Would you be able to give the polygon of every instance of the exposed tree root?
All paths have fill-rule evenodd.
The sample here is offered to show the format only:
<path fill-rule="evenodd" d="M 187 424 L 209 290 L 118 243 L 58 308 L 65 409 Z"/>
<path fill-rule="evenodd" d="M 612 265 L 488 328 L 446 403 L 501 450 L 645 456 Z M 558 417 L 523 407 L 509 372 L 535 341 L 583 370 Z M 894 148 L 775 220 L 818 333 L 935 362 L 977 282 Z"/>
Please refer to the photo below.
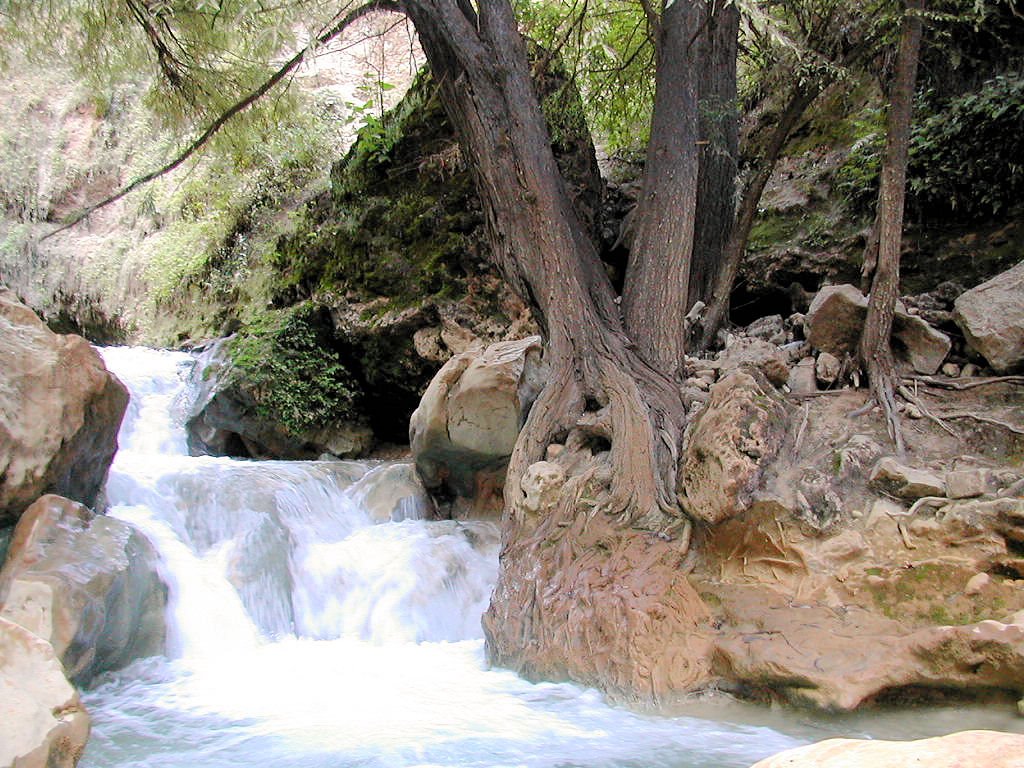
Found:
<path fill-rule="evenodd" d="M 962 391 L 984 386 L 1002 383 L 1007 383 L 1024 385 L 1024 375 L 1008 375 L 1003 376 L 980 378 L 973 378 L 966 380 L 942 380 L 929 376 L 908 376 L 903 378 L 913 381 L 922 383 L 930 387 L 951 390 Z"/>

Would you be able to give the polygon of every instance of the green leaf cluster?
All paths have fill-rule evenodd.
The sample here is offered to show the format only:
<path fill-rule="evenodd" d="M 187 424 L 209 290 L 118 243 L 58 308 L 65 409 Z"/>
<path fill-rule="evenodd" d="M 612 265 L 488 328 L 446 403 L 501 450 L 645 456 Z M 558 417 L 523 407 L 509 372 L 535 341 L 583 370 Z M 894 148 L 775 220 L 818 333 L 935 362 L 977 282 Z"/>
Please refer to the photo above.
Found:
<path fill-rule="evenodd" d="M 263 417 L 280 423 L 294 436 L 355 418 L 359 411 L 360 388 L 335 347 L 329 317 L 324 309 L 307 301 L 288 309 L 268 311 L 231 339 L 228 350 L 233 365 L 241 374 L 240 380 L 254 402 L 257 413 Z"/>

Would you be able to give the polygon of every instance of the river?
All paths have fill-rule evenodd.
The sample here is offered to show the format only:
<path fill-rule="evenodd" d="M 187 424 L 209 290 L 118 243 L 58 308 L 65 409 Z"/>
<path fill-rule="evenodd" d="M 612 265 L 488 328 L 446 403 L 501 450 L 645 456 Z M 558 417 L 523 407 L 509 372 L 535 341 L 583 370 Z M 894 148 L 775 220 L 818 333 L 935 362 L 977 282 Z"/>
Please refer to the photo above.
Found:
<path fill-rule="evenodd" d="M 424 521 L 425 511 L 407 503 L 382 522 L 364 502 L 376 485 L 388 482 L 387 464 L 368 462 L 262 462 L 189 456 L 180 415 L 192 358 L 183 353 L 130 348 L 102 349 L 107 365 L 131 389 L 131 401 L 106 489 L 111 514 L 139 528 L 156 547 L 169 592 L 167 653 L 105 676 L 83 696 L 94 720 L 82 768 L 391 768 L 522 767 L 533 768 L 739 768 L 785 748 L 835 735 L 911 738 L 974 727 L 1020 730 L 1012 714 L 978 709 L 921 710 L 834 718 L 738 704 L 719 697 L 694 701 L 692 717 L 644 716 L 608 705 L 597 692 L 562 683 L 528 683 L 507 670 L 487 668 L 480 624 L 497 571 L 498 530 L 488 522 Z"/>

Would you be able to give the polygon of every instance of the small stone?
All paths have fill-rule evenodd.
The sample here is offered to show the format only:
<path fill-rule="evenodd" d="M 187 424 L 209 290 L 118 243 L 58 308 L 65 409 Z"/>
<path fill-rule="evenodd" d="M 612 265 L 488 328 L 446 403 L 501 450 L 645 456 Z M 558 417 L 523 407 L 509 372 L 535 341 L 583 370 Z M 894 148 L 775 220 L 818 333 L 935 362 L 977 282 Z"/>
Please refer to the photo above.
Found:
<path fill-rule="evenodd" d="M 960 499 L 971 498 L 983 495 L 987 489 L 987 478 L 985 470 L 973 469 L 947 472 L 945 476 L 946 490 L 947 497 L 953 499 Z"/>
<path fill-rule="evenodd" d="M 916 420 L 923 418 L 923 414 L 921 410 L 916 405 L 912 404 L 908 404 L 905 409 L 905 414 L 908 418 Z"/>
<path fill-rule="evenodd" d="M 959 377 L 961 373 L 960 367 L 954 363 L 948 362 L 941 366 L 941 373 L 946 376 L 953 378 Z"/>
<path fill-rule="evenodd" d="M 943 480 L 932 473 L 927 471 L 905 466 L 891 456 L 880 459 L 873 468 L 870 475 L 870 485 L 904 499 L 916 499 L 928 496 L 945 496 L 945 486 Z"/>
<path fill-rule="evenodd" d="M 695 376 L 698 378 L 706 380 L 711 383 L 714 383 L 718 377 L 717 371 L 714 369 L 707 368 L 696 371 Z"/>
<path fill-rule="evenodd" d="M 837 381 L 840 375 L 842 367 L 842 362 L 834 355 L 828 352 L 821 352 L 818 357 L 815 370 L 818 382 L 825 386 L 831 386 Z"/>
<path fill-rule="evenodd" d="M 710 380 L 700 377 L 691 377 L 684 382 L 685 386 L 697 388 L 703 391 L 709 391 L 711 384 Z"/>
<path fill-rule="evenodd" d="M 968 378 L 980 376 L 981 370 L 979 366 L 973 363 L 968 363 L 963 366 L 960 376 Z"/>
<path fill-rule="evenodd" d="M 975 595 L 981 592 L 991 581 L 990 575 L 984 572 L 979 572 L 969 579 L 964 589 L 964 595 Z"/>
<path fill-rule="evenodd" d="M 790 372 L 787 383 L 792 393 L 799 394 L 809 394 L 818 391 L 815 369 L 815 361 L 813 357 L 806 357 L 799 362 Z"/>

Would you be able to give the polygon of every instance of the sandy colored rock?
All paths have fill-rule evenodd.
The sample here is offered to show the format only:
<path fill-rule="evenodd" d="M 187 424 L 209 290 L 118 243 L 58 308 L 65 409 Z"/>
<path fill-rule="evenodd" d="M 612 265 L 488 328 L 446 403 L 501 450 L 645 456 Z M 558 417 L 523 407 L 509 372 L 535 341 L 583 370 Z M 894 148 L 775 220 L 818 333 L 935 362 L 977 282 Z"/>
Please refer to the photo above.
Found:
<path fill-rule="evenodd" d="M 987 474 L 984 470 L 976 469 L 947 472 L 945 476 L 945 484 L 947 496 L 952 499 L 962 499 L 980 496 L 986 492 L 987 486 Z"/>
<path fill-rule="evenodd" d="M 928 496 L 945 496 L 945 487 L 943 479 L 930 472 L 905 466 L 891 456 L 880 459 L 871 470 L 869 481 L 871 486 L 904 499 L 916 499 Z"/>
<path fill-rule="evenodd" d="M 504 469 L 530 407 L 542 387 L 546 370 L 541 358 L 541 339 L 536 336 L 517 341 L 494 344 L 479 352 L 468 352 L 452 357 L 435 376 L 410 420 L 410 444 L 417 470 L 427 489 L 436 494 L 469 500 L 468 504 L 500 508 Z"/>
<path fill-rule="evenodd" d="M 55 495 L 43 496 L 24 513 L 15 530 L 8 557 L 0 574 L 0 616 L 23 626 L 48 641 L 63 664 L 69 678 L 79 685 L 85 685 L 101 672 L 121 668 L 134 659 L 161 653 L 164 649 L 166 590 L 156 573 L 156 555 L 148 541 L 122 521 L 95 514 L 82 505 Z"/>
<path fill-rule="evenodd" d="M 32 502 L 45 493 L 56 493 L 90 505 L 96 500 L 117 446 L 116 437 L 128 400 L 127 390 L 105 367 L 98 353 L 80 336 L 54 334 L 9 291 L 0 289 L 0 525 L 14 521 Z"/>
<path fill-rule="evenodd" d="M 967 343 L 984 358 L 997 373 L 1010 373 L 1024 367 L 1024 261 L 961 295 L 955 302 L 954 319 L 963 332 Z"/>
<path fill-rule="evenodd" d="M 725 377 L 712 387 L 710 400 L 688 428 L 684 454 L 677 480 L 677 492 L 680 505 L 692 518 L 715 524 L 744 510 L 750 505 L 764 466 L 778 451 L 785 437 L 789 408 L 780 394 L 763 379 L 746 372 L 736 372 Z"/>
<path fill-rule="evenodd" d="M 792 749 L 758 762 L 751 768 L 911 768 L 917 766 L 924 768 L 1024 768 L 1024 736 L 994 731 L 964 731 L 940 737 L 903 742 L 878 740 L 830 739 L 811 745 Z"/>
<path fill-rule="evenodd" d="M 964 593 L 968 595 L 975 595 L 982 591 L 991 581 L 991 577 L 986 573 L 982 572 L 974 575 L 967 583 L 964 588 Z"/>
<path fill-rule="evenodd" d="M 787 356 L 778 346 L 762 339 L 733 336 L 717 357 L 720 377 L 744 367 L 756 368 L 774 384 L 780 386 L 786 383 L 789 377 L 789 368 Z"/>
<path fill-rule="evenodd" d="M 75 690 L 65 677 L 61 664 L 49 643 L 17 624 L 0 617 L 0 766 L 16 768 L 74 768 L 84 751 L 90 728 L 90 719 Z"/>
<path fill-rule="evenodd" d="M 834 355 L 828 352 L 821 352 L 817 359 L 815 369 L 817 381 L 826 386 L 830 386 L 836 383 L 842 370 L 842 361 Z"/>
<path fill-rule="evenodd" d="M 797 394 L 809 394 L 818 391 L 816 371 L 816 363 L 814 357 L 805 357 L 796 364 L 791 370 L 787 381 L 787 385 L 792 393 Z"/>
<path fill-rule="evenodd" d="M 868 299 L 853 285 L 824 286 L 816 295 L 805 318 L 805 336 L 815 348 L 842 358 L 855 355 L 866 316 Z M 931 375 L 939 369 L 951 347 L 949 338 L 918 317 L 909 314 L 901 304 L 897 304 L 892 333 L 897 342 L 895 351 L 898 357 L 919 373 Z"/>

